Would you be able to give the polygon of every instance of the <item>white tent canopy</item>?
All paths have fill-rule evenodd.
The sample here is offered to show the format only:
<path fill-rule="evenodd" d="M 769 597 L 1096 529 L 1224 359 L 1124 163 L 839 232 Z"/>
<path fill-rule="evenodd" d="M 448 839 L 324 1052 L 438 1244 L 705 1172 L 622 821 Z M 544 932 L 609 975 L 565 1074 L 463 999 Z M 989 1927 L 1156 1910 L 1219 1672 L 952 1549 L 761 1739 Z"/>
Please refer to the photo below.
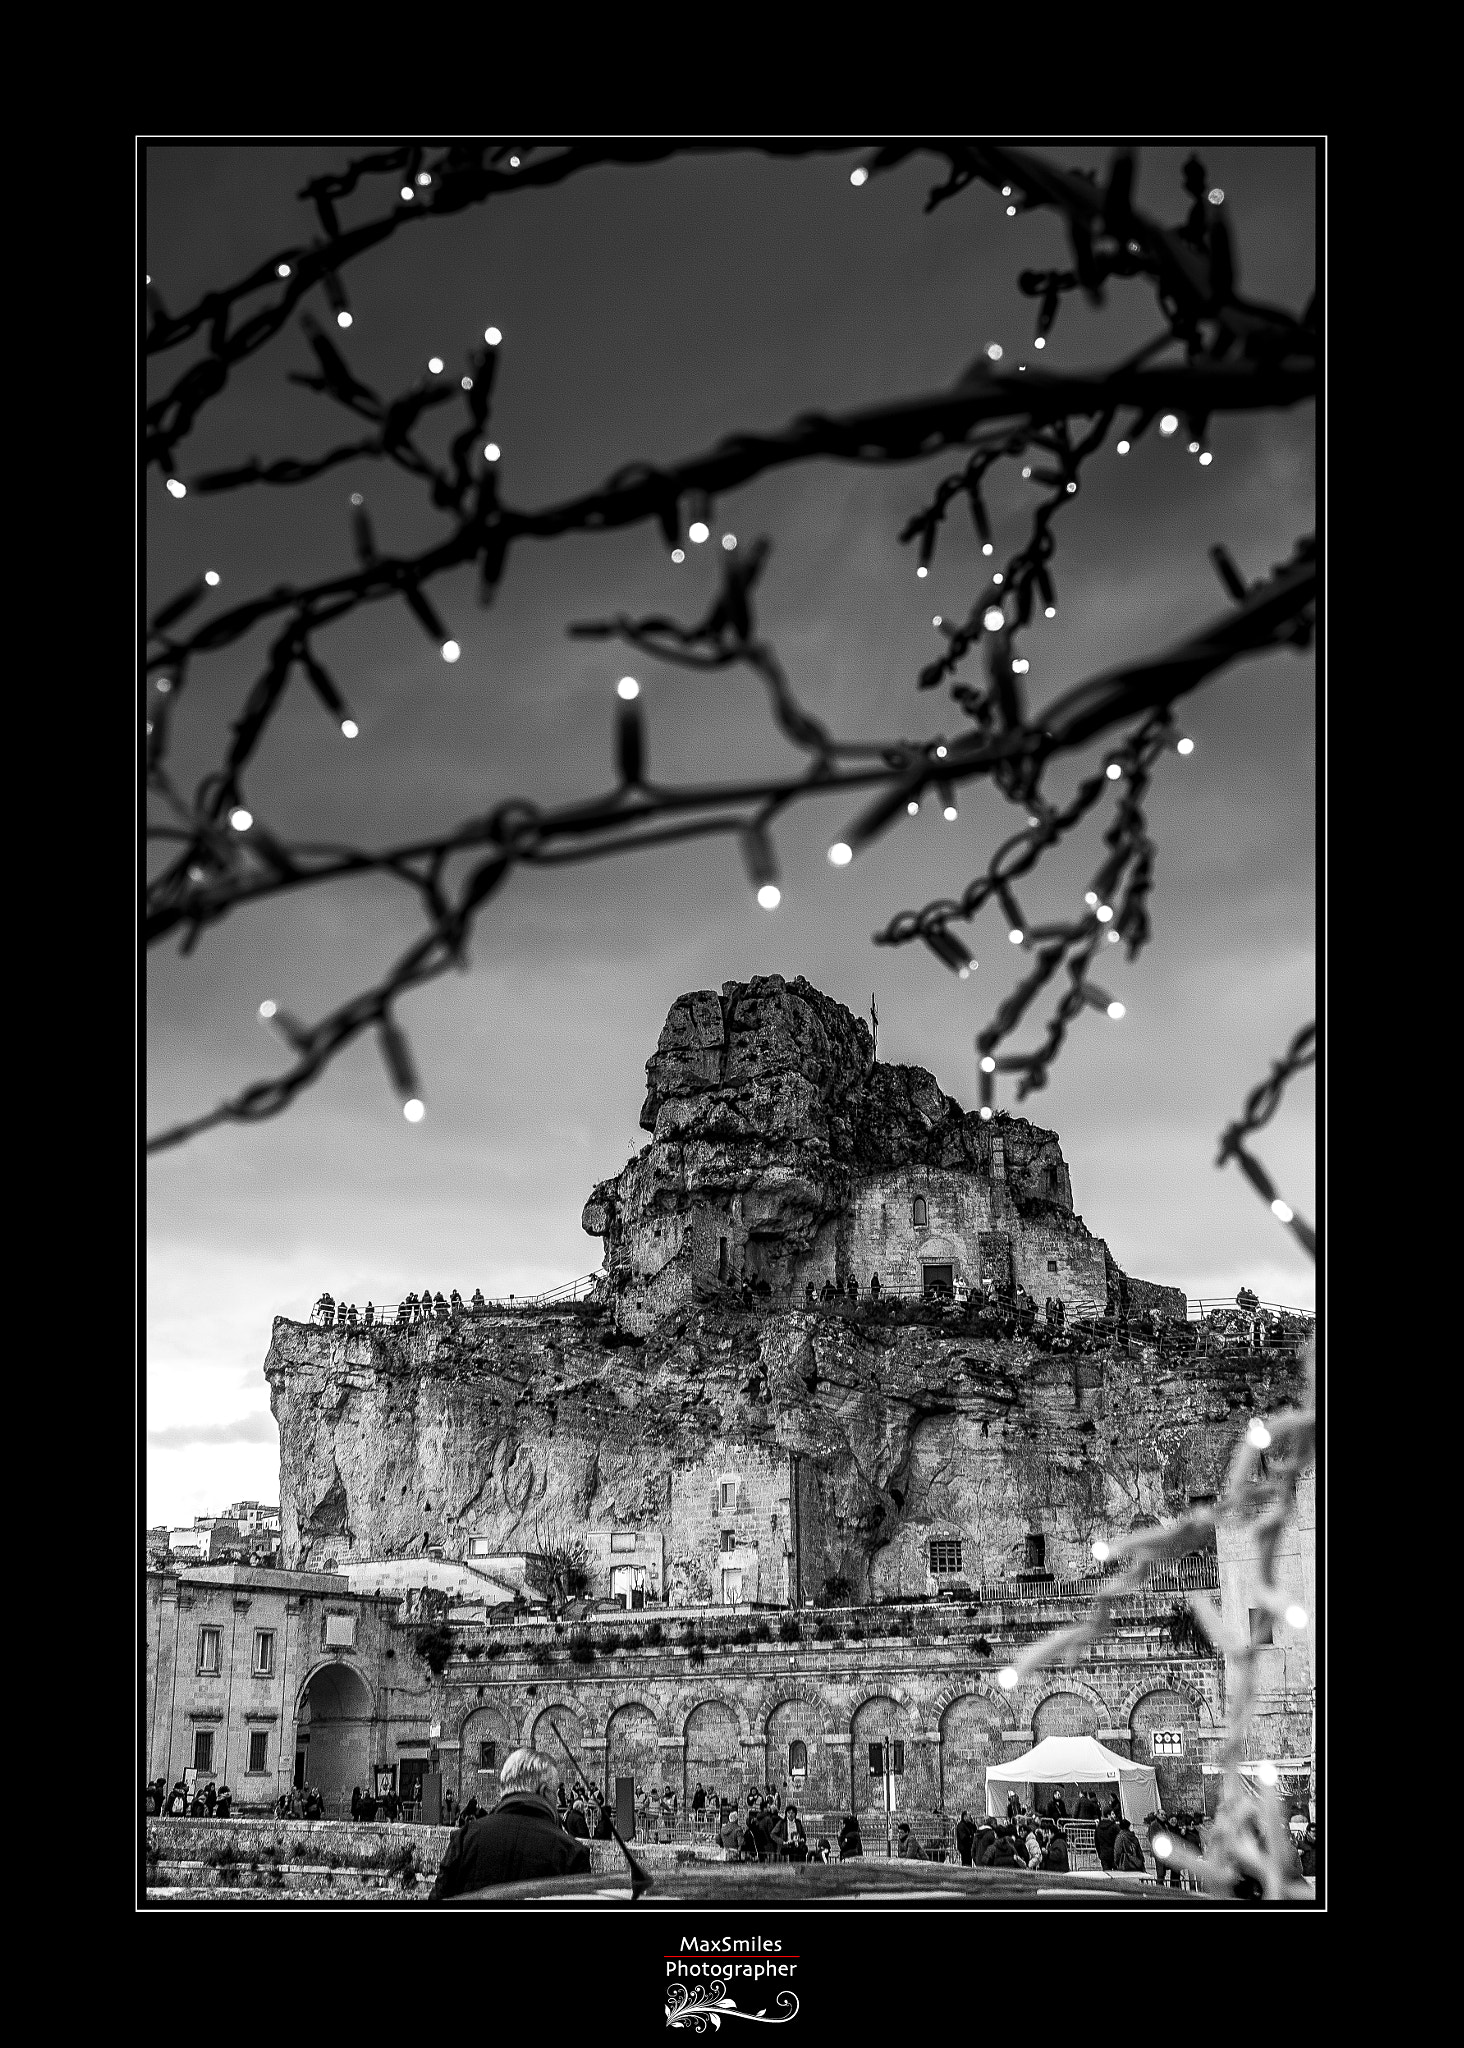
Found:
<path fill-rule="evenodd" d="M 1032 1788 L 1038 1785 L 1116 1785 L 1124 1814 L 1131 1822 L 1139 1822 L 1159 1808 L 1156 1773 L 1151 1765 L 1133 1763 L 1087 1736 L 1049 1737 L 1008 1763 L 987 1766 L 988 1813 L 995 1815 L 1004 1811 L 1007 1793 L 1014 1788 L 1025 1793 L 1025 1803 L 1030 1804 Z"/>

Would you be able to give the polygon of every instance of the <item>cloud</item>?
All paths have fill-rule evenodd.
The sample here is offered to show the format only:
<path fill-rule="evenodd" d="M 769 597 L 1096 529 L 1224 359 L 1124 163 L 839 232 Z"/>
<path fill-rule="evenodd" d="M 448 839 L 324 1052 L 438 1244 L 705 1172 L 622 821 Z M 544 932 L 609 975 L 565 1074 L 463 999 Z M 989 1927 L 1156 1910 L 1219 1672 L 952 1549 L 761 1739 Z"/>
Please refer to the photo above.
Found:
<path fill-rule="evenodd" d="M 185 1424 L 148 1431 L 147 1442 L 155 1448 L 174 1450 L 196 1445 L 220 1445 L 238 1443 L 274 1444 L 277 1439 L 277 1425 L 271 1415 L 255 1414 L 222 1424 Z"/>

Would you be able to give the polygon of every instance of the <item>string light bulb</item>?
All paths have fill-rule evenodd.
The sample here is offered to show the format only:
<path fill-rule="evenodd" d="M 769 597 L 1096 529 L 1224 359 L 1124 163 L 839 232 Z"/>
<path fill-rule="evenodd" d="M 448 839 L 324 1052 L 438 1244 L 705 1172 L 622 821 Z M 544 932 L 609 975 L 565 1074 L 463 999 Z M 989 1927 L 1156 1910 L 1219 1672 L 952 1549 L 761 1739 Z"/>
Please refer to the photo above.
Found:
<path fill-rule="evenodd" d="M 846 866 L 851 862 L 853 855 L 852 849 L 846 842 L 837 842 L 829 848 L 827 856 L 829 863 L 837 868 Z"/>
<path fill-rule="evenodd" d="M 1225 195 L 1224 190 L 1218 186 L 1210 189 L 1206 196 L 1209 204 L 1218 206 L 1224 203 Z"/>
<path fill-rule="evenodd" d="M 1012 661 L 1012 669 L 1014 674 L 1023 675 L 1029 672 L 1030 665 L 1029 660 L 1023 656 Z"/>
<path fill-rule="evenodd" d="M 1130 451 L 1130 442 L 1126 439 L 1120 439 L 1116 445 L 1116 451 L 1120 456 L 1125 455 Z"/>
<path fill-rule="evenodd" d="M 990 343 L 987 348 L 986 353 L 988 358 L 993 361 L 1002 360 L 1003 352 L 1002 346 L 997 343 Z"/>
<path fill-rule="evenodd" d="M 1152 1852 L 1156 1859 L 1167 1860 L 1173 1852 L 1173 1841 L 1169 1835 L 1161 1831 L 1155 1834 L 1151 1844 Z"/>
<path fill-rule="evenodd" d="M 495 463 L 500 459 L 501 451 L 499 444 L 495 442 L 490 442 L 484 445 L 483 453 L 485 460 L 491 463 Z"/>
<path fill-rule="evenodd" d="M 1078 490 L 1078 483 L 1074 480 L 1070 480 L 1066 485 L 1066 490 L 1067 494 L 1076 494 Z"/>
<path fill-rule="evenodd" d="M 1167 413 L 1160 419 L 1159 426 L 1160 434 L 1166 437 L 1171 436 L 1177 431 L 1179 424 L 1178 417 L 1172 413 Z"/>
<path fill-rule="evenodd" d="M 254 821 L 251 813 L 241 806 L 232 810 L 230 814 L 230 823 L 233 829 L 240 833 L 248 832 Z"/>
<path fill-rule="evenodd" d="M 449 664 L 454 663 L 459 659 L 461 652 L 460 644 L 453 639 L 449 639 L 442 644 L 441 652 L 443 660 Z"/>
<path fill-rule="evenodd" d="M 274 1000 L 266 999 L 258 1005 L 258 1014 L 261 1019 L 268 1021 L 276 1015 L 278 1006 Z"/>
<path fill-rule="evenodd" d="M 1018 209 L 1013 205 L 1008 205 L 1006 209 L 1006 213 L 1008 217 L 1014 217 Z"/>
<path fill-rule="evenodd" d="M 1009 1665 L 1002 1668 L 998 1674 L 998 1683 L 1005 1690 L 1013 1690 L 1018 1682 L 1018 1674 L 1015 1667 Z"/>
<path fill-rule="evenodd" d="M 1246 1431 L 1246 1442 L 1254 1448 L 1261 1450 L 1268 1448 L 1272 1442 L 1272 1436 L 1265 1423 L 1256 1417 L 1249 1424 Z"/>
<path fill-rule="evenodd" d="M 1269 1789 L 1273 1789 L 1279 1782 L 1279 1772 L 1275 1764 L 1268 1760 L 1257 1764 L 1256 1775 L 1259 1782 Z"/>
<path fill-rule="evenodd" d="M 1107 1005 L 1106 1013 L 1111 1020 L 1120 1021 L 1127 1012 L 1123 1003 L 1115 1000 Z"/>
<path fill-rule="evenodd" d="M 1106 1562 L 1111 1554 L 1109 1543 L 1102 1539 L 1098 1539 L 1091 1545 L 1091 1551 L 1094 1559 L 1100 1563 Z"/>
<path fill-rule="evenodd" d="M 417 174 L 416 182 L 419 187 L 425 187 L 430 185 L 432 181 L 432 177 L 430 173 L 424 171 Z"/>
<path fill-rule="evenodd" d="M 694 520 L 688 527 L 688 538 L 695 544 L 702 544 L 709 538 L 710 529 L 706 522 L 699 520 Z"/>
<path fill-rule="evenodd" d="M 186 495 L 186 485 L 180 480 L 175 477 L 169 477 L 166 483 L 167 491 L 176 499 L 183 499 Z"/>
<path fill-rule="evenodd" d="M 942 615 L 938 614 L 932 616 L 932 628 L 939 629 L 942 623 Z"/>
<path fill-rule="evenodd" d="M 1182 736 L 1177 743 L 1175 751 L 1182 756 L 1186 756 L 1193 752 L 1195 743 L 1192 738 Z"/>
<path fill-rule="evenodd" d="M 723 549 L 730 552 L 735 550 L 738 544 L 736 535 L 729 533 L 723 535 L 721 542 Z"/>
<path fill-rule="evenodd" d="M 1213 460 L 1213 455 L 1211 451 L 1206 450 L 1200 454 L 1198 459 L 1200 466 L 1209 466 Z"/>
<path fill-rule="evenodd" d="M 460 381 L 461 388 L 465 391 L 471 391 L 473 388 L 473 379 L 469 376 L 463 376 Z"/>
<path fill-rule="evenodd" d="M 1284 1224 L 1290 1224 L 1294 1219 L 1294 1213 L 1288 1204 L 1279 1198 L 1275 1198 L 1270 1205 L 1273 1214 Z"/>
<path fill-rule="evenodd" d="M 673 563 L 678 564 L 683 563 L 686 557 L 684 549 L 678 547 L 671 552 L 671 559 Z"/>
<path fill-rule="evenodd" d="M 1115 781 L 1121 778 L 1122 769 L 1119 763 L 1110 763 L 1105 770 L 1108 779 Z"/>
<path fill-rule="evenodd" d="M 640 693 L 640 686 L 636 678 L 629 676 L 625 676 L 620 679 L 616 686 L 618 698 L 628 702 L 637 698 Z"/>
<path fill-rule="evenodd" d="M 513 155 L 508 160 L 510 168 L 519 168 L 521 161 L 519 156 Z"/>
<path fill-rule="evenodd" d="M 1097 894 L 1091 890 L 1085 892 L 1084 901 L 1089 908 L 1096 908 L 1099 900 Z"/>
<path fill-rule="evenodd" d="M 757 900 L 760 906 L 766 910 L 775 910 L 781 902 L 781 890 L 774 884 L 768 883 L 760 887 L 757 892 Z"/>
<path fill-rule="evenodd" d="M 1055 605 L 1049 605 L 1044 608 L 1044 617 L 1050 620 L 1056 616 L 1056 609 Z"/>
<path fill-rule="evenodd" d="M 348 740 L 356 738 L 359 734 L 359 726 L 352 718 L 346 718 L 341 721 L 340 728 L 342 733 Z"/>
<path fill-rule="evenodd" d="M 1198 440 L 1192 440 L 1188 445 L 1187 452 L 1194 454 L 1200 453 L 1200 444 Z"/>
<path fill-rule="evenodd" d="M 490 326 L 485 329 L 484 338 L 487 344 L 494 347 L 498 346 L 503 338 L 500 330 L 495 326 Z"/>
<path fill-rule="evenodd" d="M 944 744 L 939 744 L 935 750 L 936 758 L 943 759 L 947 757 L 948 749 Z"/>
<path fill-rule="evenodd" d="M 907 803 L 907 814 L 913 817 L 918 815 L 920 806 L 918 800 L 913 799 Z"/>
<path fill-rule="evenodd" d="M 992 1109 L 988 1106 L 983 1106 L 979 1111 L 980 1120 L 985 1121 L 990 1121 L 993 1114 Z"/>
<path fill-rule="evenodd" d="M 1013 928 L 1008 932 L 1009 943 L 1016 945 L 1022 945 L 1024 938 L 1024 932 L 1019 928 Z"/>
<path fill-rule="evenodd" d="M 1046 343 L 1045 337 L 1039 336 L 1035 338 L 1033 345 L 1036 350 L 1041 350 L 1045 349 Z"/>
<path fill-rule="evenodd" d="M 1115 944 L 1120 942 L 1121 935 L 1115 928 L 1106 934 L 1106 942 L 1110 944 Z"/>
<path fill-rule="evenodd" d="M 1003 585 L 1005 580 L 1003 572 L 994 572 L 991 580 L 994 585 L 999 586 Z"/>
<path fill-rule="evenodd" d="M 987 542 L 982 545 L 981 553 L 985 557 L 989 557 L 994 553 L 993 543 Z"/>
<path fill-rule="evenodd" d="M 281 278 L 286 278 L 290 276 L 291 272 L 291 266 L 287 263 L 283 262 L 277 265 L 277 270 L 276 274 Z"/>
<path fill-rule="evenodd" d="M 171 692 L 173 686 L 171 680 L 167 677 L 158 677 L 155 686 L 158 692 L 165 695 Z"/>
<path fill-rule="evenodd" d="M 434 355 L 428 362 L 429 372 L 434 375 L 441 374 L 444 367 L 443 359 Z"/>
<path fill-rule="evenodd" d="M 1009 185 L 1004 185 L 1001 189 L 1001 196 L 1008 199 L 1012 194 L 1012 187 Z"/>
<path fill-rule="evenodd" d="M 414 1097 L 407 1100 L 403 1105 L 403 1115 L 408 1122 L 414 1124 L 420 1123 L 426 1115 L 425 1103 L 419 1098 Z"/>
<path fill-rule="evenodd" d="M 212 570 L 205 571 L 204 580 L 209 587 L 217 587 L 221 580 L 219 572 Z"/>
<path fill-rule="evenodd" d="M 980 1070 L 985 1073 L 994 1073 L 996 1069 L 996 1060 L 990 1055 L 984 1055 L 980 1061 Z"/>
<path fill-rule="evenodd" d="M 336 318 L 338 326 L 343 329 L 348 329 L 353 323 L 353 315 L 347 310 L 341 309 L 337 311 Z"/>
<path fill-rule="evenodd" d="M 926 578 L 928 574 L 928 569 L 924 564 L 917 566 L 916 572 L 917 578 L 922 579 Z"/>
<path fill-rule="evenodd" d="M 1021 472 L 1023 479 L 1030 479 L 1032 474 L 1032 470 L 1031 466 L 1024 466 Z"/>
<path fill-rule="evenodd" d="M 987 630 L 993 632 L 1000 631 L 1005 624 L 1004 612 L 998 607 L 992 606 L 984 613 L 983 624 Z"/>
<path fill-rule="evenodd" d="M 1299 1630 L 1307 1627 L 1309 1618 L 1306 1608 L 1298 1603 L 1291 1603 L 1286 1609 L 1283 1617 L 1288 1626 Z"/>
<path fill-rule="evenodd" d="M 955 822 L 959 816 L 955 803 L 951 802 L 946 804 L 943 810 L 943 817 L 946 822 Z"/>
<path fill-rule="evenodd" d="M 856 188 L 862 187 L 868 181 L 869 173 L 867 169 L 861 166 L 854 169 L 850 174 L 850 185 Z"/>
<path fill-rule="evenodd" d="M 414 195 L 413 187 L 406 185 L 400 188 L 400 197 L 405 202 L 413 201 Z"/>

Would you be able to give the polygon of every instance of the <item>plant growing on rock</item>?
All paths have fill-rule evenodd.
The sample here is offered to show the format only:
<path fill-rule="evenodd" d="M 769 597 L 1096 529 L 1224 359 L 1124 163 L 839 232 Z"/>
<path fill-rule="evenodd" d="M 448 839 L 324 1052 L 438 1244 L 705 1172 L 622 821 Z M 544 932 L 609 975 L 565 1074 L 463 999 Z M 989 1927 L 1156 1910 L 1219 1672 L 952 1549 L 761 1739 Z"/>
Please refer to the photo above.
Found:
<path fill-rule="evenodd" d="M 456 1641 L 455 1631 L 445 1623 L 440 1622 L 418 1632 L 414 1645 L 416 1654 L 425 1660 L 434 1676 L 440 1676 L 453 1653 Z"/>

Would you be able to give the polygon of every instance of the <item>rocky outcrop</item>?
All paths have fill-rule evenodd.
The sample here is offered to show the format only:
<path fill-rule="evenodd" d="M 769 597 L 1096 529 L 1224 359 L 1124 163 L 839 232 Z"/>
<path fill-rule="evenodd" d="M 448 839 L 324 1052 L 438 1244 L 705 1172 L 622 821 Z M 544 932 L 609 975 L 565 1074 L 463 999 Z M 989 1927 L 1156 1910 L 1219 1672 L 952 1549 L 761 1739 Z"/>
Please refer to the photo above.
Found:
<path fill-rule="evenodd" d="M 492 1553 L 532 1549 L 537 1528 L 666 1530 L 669 1553 L 690 1553 L 703 1538 L 682 1498 L 680 1475 L 732 1458 L 798 1474 L 798 1579 L 810 1597 L 827 1581 L 845 1578 L 860 1596 L 924 1590 L 929 1538 L 955 1534 L 969 1547 L 965 1575 L 995 1579 L 1021 1567 L 1029 1534 L 1042 1531 L 1050 1570 L 1086 1569 L 1092 1539 L 1183 1508 L 1190 1497 L 1219 1491 L 1228 1455 L 1249 1414 L 1277 1406 L 1297 1391 L 1290 1361 L 1199 1359 L 1152 1345 L 1064 1353 L 971 1326 L 888 1325 L 864 1313 L 742 1315 L 712 1307 L 667 1320 L 642 1343 L 614 1343 L 606 1314 L 492 1316 L 459 1324 L 339 1332 L 277 1319 L 266 1367 L 281 1440 L 281 1505 L 286 1563 L 304 1567 L 429 1553 L 465 1559 L 473 1538 Z"/>
<path fill-rule="evenodd" d="M 1071 1182 L 1057 1136 L 1021 1118 L 966 1112 L 923 1068 L 878 1064 L 869 1027 L 801 977 L 768 976 L 682 996 L 673 1004 L 647 1070 L 647 1092 L 640 1120 L 652 1140 L 615 1178 L 596 1185 L 582 1215 L 585 1230 L 604 1239 L 606 1294 L 617 1298 L 624 1327 L 644 1333 L 659 1317 L 749 1282 L 792 1306 L 809 1283 L 867 1278 L 882 1265 L 919 1290 L 922 1251 L 969 1285 L 1006 1270 L 1035 1293 L 1113 1305 L 1123 1275 L 1074 1213 Z M 926 1247 L 918 1232 L 955 1219 L 955 1243 Z M 1170 1289 L 1169 1313 L 1183 1315 L 1183 1297 Z"/>

